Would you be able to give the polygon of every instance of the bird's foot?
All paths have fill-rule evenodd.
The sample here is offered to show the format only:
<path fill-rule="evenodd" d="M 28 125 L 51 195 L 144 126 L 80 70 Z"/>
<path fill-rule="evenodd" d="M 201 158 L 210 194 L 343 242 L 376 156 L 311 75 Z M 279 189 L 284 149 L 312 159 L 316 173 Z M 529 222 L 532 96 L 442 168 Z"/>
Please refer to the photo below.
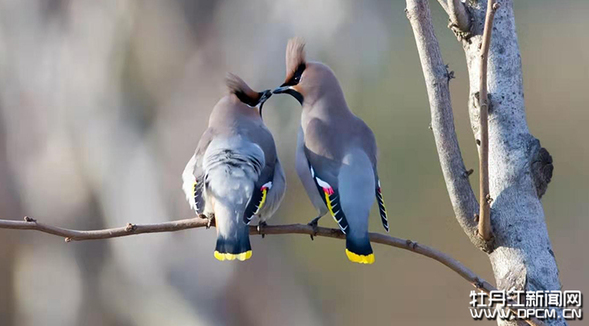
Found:
<path fill-rule="evenodd" d="M 211 227 L 212 221 L 213 221 L 215 217 L 214 213 L 209 213 L 207 214 L 199 214 L 198 216 L 203 219 L 207 219 L 207 222 L 206 229 L 209 229 Z"/>
<path fill-rule="evenodd" d="M 314 241 L 314 236 L 316 236 L 318 232 L 318 222 L 321 217 L 322 216 L 318 216 L 307 224 L 313 228 L 313 232 L 310 236 L 312 241 L 313 239 Z"/>
<path fill-rule="evenodd" d="M 263 232 L 264 228 L 268 226 L 268 225 L 265 221 L 261 221 L 261 219 L 257 226 L 257 229 L 258 233 L 263 237 L 261 238 L 265 238 L 265 233 Z"/>

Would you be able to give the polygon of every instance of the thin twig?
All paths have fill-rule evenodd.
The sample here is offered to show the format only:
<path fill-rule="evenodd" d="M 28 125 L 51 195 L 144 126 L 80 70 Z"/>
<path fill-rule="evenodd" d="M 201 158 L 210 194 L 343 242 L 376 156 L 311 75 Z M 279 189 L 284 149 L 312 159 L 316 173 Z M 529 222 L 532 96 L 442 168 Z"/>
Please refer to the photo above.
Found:
<path fill-rule="evenodd" d="M 491 40 L 492 30 L 494 15 L 500 5 L 494 0 L 488 0 L 486 18 L 483 35 L 481 51 L 480 80 L 479 105 L 480 111 L 480 137 L 479 160 L 479 180 L 480 184 L 479 205 L 480 209 L 479 214 L 478 233 L 487 242 L 492 240 L 493 234 L 491 227 L 490 214 L 490 205 L 491 199 L 489 191 L 489 177 L 488 162 L 489 146 L 488 123 L 488 109 L 487 76 L 488 56 Z"/>
<path fill-rule="evenodd" d="M 107 229 L 83 231 L 62 228 L 45 224 L 26 216 L 24 221 L 0 220 L 0 229 L 32 230 L 63 237 L 66 242 L 105 239 L 148 233 L 172 232 L 215 225 L 214 220 L 210 222 L 205 218 L 198 217 L 174 221 L 142 225 L 129 223 L 123 227 Z M 476 288 L 487 293 L 498 290 L 492 285 L 478 276 L 471 270 L 449 255 L 428 246 L 409 240 L 389 236 L 377 233 L 368 233 L 371 242 L 403 249 L 431 258 L 441 263 L 457 273 Z M 341 239 L 345 239 L 345 235 L 338 229 L 318 227 L 314 230 L 312 226 L 304 224 L 291 224 L 287 225 L 279 225 L 265 226 L 262 233 L 266 235 L 293 234 L 300 234 Z M 250 226 L 250 235 L 261 235 L 256 226 Z M 530 325 L 542 325 L 535 323 L 530 323 Z"/>
<path fill-rule="evenodd" d="M 464 231 L 474 245 L 484 250 L 487 244 L 477 236 L 477 223 L 474 217 L 479 209 L 477 199 L 468 179 L 468 174 L 463 160 L 454 125 L 454 119 L 449 87 L 448 70 L 443 60 L 439 44 L 435 34 L 428 2 L 424 0 L 407 0 L 407 16 L 412 27 L 422 68 L 431 111 L 431 125 L 442 171 L 448 192 L 456 218 Z"/>

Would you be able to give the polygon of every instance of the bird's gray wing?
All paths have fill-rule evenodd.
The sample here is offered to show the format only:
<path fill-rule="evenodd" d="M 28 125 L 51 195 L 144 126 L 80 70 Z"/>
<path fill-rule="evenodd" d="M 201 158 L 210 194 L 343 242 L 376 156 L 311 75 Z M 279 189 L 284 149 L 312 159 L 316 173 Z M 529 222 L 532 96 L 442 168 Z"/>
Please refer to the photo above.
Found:
<path fill-rule="evenodd" d="M 337 136 L 327 132 L 327 128 L 318 120 L 313 120 L 307 127 L 304 140 L 305 144 L 304 151 L 311 177 L 315 185 L 316 189 L 327 209 L 338 224 L 343 233 L 347 232 L 349 225 L 341 206 L 338 181 L 338 176 L 341 166 L 341 144 L 333 137 Z"/>
<path fill-rule="evenodd" d="M 258 215 L 265 206 L 269 191 L 273 188 L 273 183 L 275 172 L 274 167 L 275 163 L 271 164 L 267 164 L 262 171 L 257 181 L 254 185 L 253 192 L 245 211 L 243 217 L 246 224 L 250 223 L 254 216 Z"/>
<path fill-rule="evenodd" d="M 191 158 L 187 164 L 182 175 L 183 181 L 183 189 L 191 208 L 194 209 L 197 214 L 203 214 L 205 204 L 203 194 L 204 179 L 203 162 L 203 156 L 212 139 L 214 134 L 213 130 L 209 127 L 203 134 L 197 146 L 195 153 Z"/>
<path fill-rule="evenodd" d="M 341 206 L 338 181 L 338 173 L 340 164 L 336 162 L 332 162 L 328 159 L 315 154 L 311 152 L 307 149 L 305 152 L 309 165 L 310 174 L 315 184 L 317 190 L 329 212 L 335 220 L 343 233 L 346 234 L 349 224 Z"/>
<path fill-rule="evenodd" d="M 321 193 L 317 191 L 317 186 L 314 179 L 311 174 L 310 166 L 306 156 L 303 130 L 300 127 L 298 134 L 296 156 L 296 171 L 302 183 L 307 194 L 313 205 L 318 211 L 320 216 L 325 215 L 328 211 L 328 210 Z"/>
<path fill-rule="evenodd" d="M 264 220 L 268 219 L 275 211 L 278 207 L 284 195 L 285 187 L 285 176 L 277 156 L 275 144 L 271 132 L 262 124 L 248 126 L 247 134 L 247 138 L 259 145 L 263 150 L 266 163 L 259 176 L 257 181 L 254 186 L 252 196 L 247 206 L 243 217 L 246 224 L 250 223 L 255 215 Z"/>
<path fill-rule="evenodd" d="M 375 137 L 371 129 L 360 119 L 356 117 L 356 122 L 359 126 L 359 133 L 361 140 L 361 145 L 364 149 L 372 165 L 375 181 L 375 195 L 376 197 L 382 224 L 386 231 L 389 232 L 389 226 L 386 208 L 383 197 L 377 170 L 378 150 Z"/>
<path fill-rule="evenodd" d="M 276 159 L 273 170 L 272 177 L 266 176 L 261 176 L 260 180 L 256 185 L 252 198 L 246 210 L 245 217 L 246 217 L 245 222 L 250 223 L 254 216 L 259 216 L 261 222 L 264 222 L 272 216 L 278 208 L 284 196 L 286 188 L 286 180 L 284 171 L 278 159 Z"/>

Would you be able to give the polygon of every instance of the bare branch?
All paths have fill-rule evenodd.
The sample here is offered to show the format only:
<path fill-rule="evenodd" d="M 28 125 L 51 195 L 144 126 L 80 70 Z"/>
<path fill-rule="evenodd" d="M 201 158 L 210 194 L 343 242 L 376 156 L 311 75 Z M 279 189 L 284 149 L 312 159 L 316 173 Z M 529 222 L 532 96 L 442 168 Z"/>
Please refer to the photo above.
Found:
<path fill-rule="evenodd" d="M 486 17 L 481 50 L 480 83 L 479 105 L 480 113 L 480 136 L 479 161 L 480 205 L 478 231 L 479 235 L 487 242 L 492 240 L 493 236 L 490 219 L 490 205 L 491 199 L 489 189 L 489 168 L 488 164 L 489 156 L 488 108 L 487 81 L 487 76 L 488 56 L 492 33 L 494 14 L 500 5 L 494 0 L 488 0 Z"/>
<path fill-rule="evenodd" d="M 130 223 L 123 227 L 107 229 L 86 231 L 66 229 L 41 223 L 31 217 L 25 217 L 24 221 L 0 220 L 0 229 L 32 230 L 64 237 L 66 242 L 77 241 L 105 239 L 148 233 L 172 232 L 215 225 L 214 219 L 211 223 L 208 219 L 199 217 L 167 222 L 141 225 Z M 475 287 L 487 293 L 497 290 L 494 286 L 478 276 L 471 270 L 450 256 L 433 248 L 408 240 L 377 233 L 368 233 L 371 242 L 403 249 L 431 258 L 441 263 L 457 273 Z M 264 235 L 273 234 L 300 234 L 342 239 L 346 237 L 339 229 L 320 227 L 314 229 L 311 225 L 295 224 L 281 225 L 265 226 L 261 233 L 256 226 L 250 226 L 250 234 L 255 235 L 260 234 Z M 542 325 L 541 322 L 530 320 L 529 325 Z"/>
<path fill-rule="evenodd" d="M 425 80 L 430 106 L 432 122 L 432 129 L 444 178 L 457 220 L 469 238 L 478 248 L 486 249 L 486 243 L 477 236 L 477 223 L 475 219 L 475 215 L 479 209 L 477 201 L 468 179 L 468 174 L 463 161 L 455 130 L 452 106 L 450 98 L 448 72 L 447 68 L 443 61 L 439 44 L 434 32 L 428 1 L 424 0 L 407 0 L 407 7 L 406 12 L 413 30 Z"/>
<path fill-rule="evenodd" d="M 470 18 L 463 3 L 459 0 L 449 0 L 448 3 L 447 13 L 448 13 L 451 24 L 459 30 L 464 33 L 468 33 L 470 29 Z"/>

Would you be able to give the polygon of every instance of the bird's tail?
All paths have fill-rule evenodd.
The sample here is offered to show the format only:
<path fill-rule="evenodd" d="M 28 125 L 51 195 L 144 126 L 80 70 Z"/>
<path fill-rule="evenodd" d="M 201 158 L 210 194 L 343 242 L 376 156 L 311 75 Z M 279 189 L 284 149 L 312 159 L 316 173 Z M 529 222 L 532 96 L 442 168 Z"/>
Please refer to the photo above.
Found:
<path fill-rule="evenodd" d="M 352 234 L 348 234 L 346 240 L 346 255 L 350 261 L 362 264 L 370 264 L 374 263 L 375 258 L 368 236 L 356 236 Z"/>
<path fill-rule="evenodd" d="M 352 148 L 344 157 L 338 178 L 341 206 L 346 216 L 349 227 L 346 233 L 346 255 L 350 261 L 362 264 L 370 264 L 374 263 L 375 257 L 369 240 L 368 227 L 368 220 L 370 209 L 374 202 L 374 193 L 375 183 L 374 174 L 371 162 L 365 152 L 359 148 Z"/>
<path fill-rule="evenodd" d="M 235 209 L 227 207 L 222 202 L 217 202 L 215 206 L 215 216 L 217 232 L 217 240 L 214 255 L 215 258 L 221 261 L 228 260 L 235 260 L 244 261 L 248 259 L 252 256 L 252 252 L 249 237 L 249 227 L 243 221 L 243 209 Z"/>
<path fill-rule="evenodd" d="M 207 199 L 211 203 L 214 214 L 217 233 L 217 241 L 214 256 L 219 260 L 238 260 L 243 261 L 249 259 L 252 253 L 249 237 L 249 228 L 244 221 L 244 213 L 253 193 L 254 185 L 257 180 L 261 170 L 265 163 L 263 153 L 260 147 L 254 144 L 245 142 L 238 138 L 232 139 L 220 139 L 210 144 L 205 154 L 204 162 L 205 178 L 205 188 Z"/>

